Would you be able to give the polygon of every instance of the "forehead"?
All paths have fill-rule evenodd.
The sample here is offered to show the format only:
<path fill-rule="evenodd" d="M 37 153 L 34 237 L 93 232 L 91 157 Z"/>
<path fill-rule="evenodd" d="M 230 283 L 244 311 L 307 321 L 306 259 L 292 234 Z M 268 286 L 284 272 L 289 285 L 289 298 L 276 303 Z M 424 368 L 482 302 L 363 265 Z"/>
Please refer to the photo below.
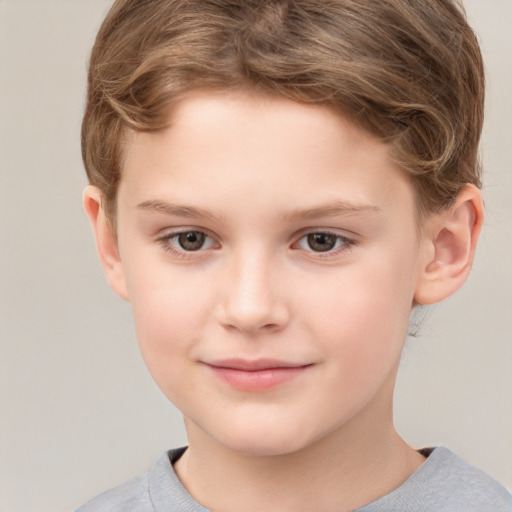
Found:
<path fill-rule="evenodd" d="M 128 139 L 119 195 L 126 189 L 136 193 L 142 201 L 163 199 L 167 196 L 189 203 L 196 201 L 217 206 L 223 200 L 232 202 L 234 197 L 245 197 L 269 208 L 280 205 L 288 210 L 294 210 L 294 201 L 312 205 L 328 201 L 363 204 L 379 208 L 393 200 L 398 188 L 411 192 L 408 180 L 399 172 L 389 156 L 389 147 L 328 107 L 298 103 L 281 97 L 199 92 L 182 99 L 169 111 L 169 127 L 158 132 L 131 134 Z"/>
<path fill-rule="evenodd" d="M 243 165 L 239 165 L 241 171 L 255 161 L 265 161 L 267 167 L 276 156 L 290 161 L 297 157 L 310 157 L 319 164 L 337 152 L 338 164 L 341 168 L 356 159 L 384 162 L 394 167 L 389 158 L 388 146 L 358 127 L 338 112 L 326 106 L 299 103 L 280 96 L 243 93 L 227 93 L 207 91 L 200 91 L 189 94 L 174 104 L 168 113 L 168 124 L 166 129 L 149 132 L 128 132 L 125 145 L 124 173 L 129 173 L 140 164 L 146 162 L 155 162 L 161 157 L 186 157 L 189 165 L 203 158 L 205 150 L 212 159 L 235 158 L 244 150 L 249 151 Z M 297 172 L 303 166 L 297 165 Z M 303 164 L 310 163 L 308 158 Z"/>

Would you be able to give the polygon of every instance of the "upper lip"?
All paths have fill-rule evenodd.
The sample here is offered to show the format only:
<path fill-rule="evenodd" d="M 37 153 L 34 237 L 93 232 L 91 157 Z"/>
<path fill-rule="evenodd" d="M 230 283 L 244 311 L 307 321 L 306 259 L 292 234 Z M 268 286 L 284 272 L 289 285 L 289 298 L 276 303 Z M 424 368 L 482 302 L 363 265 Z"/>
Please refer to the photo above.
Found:
<path fill-rule="evenodd" d="M 248 371 L 253 371 L 283 368 L 298 368 L 310 365 L 309 364 L 297 363 L 273 359 L 265 359 L 249 360 L 237 358 L 229 359 L 216 360 L 205 362 L 210 366 L 221 368 Z"/>

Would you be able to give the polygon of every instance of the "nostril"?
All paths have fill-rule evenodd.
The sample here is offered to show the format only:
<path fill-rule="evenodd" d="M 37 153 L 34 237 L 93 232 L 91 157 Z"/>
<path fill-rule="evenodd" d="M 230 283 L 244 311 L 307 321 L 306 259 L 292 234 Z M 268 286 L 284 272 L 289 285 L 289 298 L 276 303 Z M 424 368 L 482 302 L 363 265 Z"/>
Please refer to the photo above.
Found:
<path fill-rule="evenodd" d="M 240 253 L 231 261 L 231 265 L 218 291 L 218 300 L 217 321 L 226 328 L 252 334 L 258 332 L 270 333 L 281 329 L 288 321 L 288 309 L 285 297 L 280 286 L 276 281 L 277 270 L 267 256 L 253 250 Z"/>
<path fill-rule="evenodd" d="M 238 308 L 233 303 L 226 304 L 221 308 L 217 318 L 220 324 L 225 328 L 232 331 L 236 331 L 253 334 L 257 332 L 271 333 L 281 329 L 287 324 L 289 319 L 287 310 L 284 305 L 275 304 L 271 307 L 265 308 L 256 308 L 254 304 L 252 308 Z"/>

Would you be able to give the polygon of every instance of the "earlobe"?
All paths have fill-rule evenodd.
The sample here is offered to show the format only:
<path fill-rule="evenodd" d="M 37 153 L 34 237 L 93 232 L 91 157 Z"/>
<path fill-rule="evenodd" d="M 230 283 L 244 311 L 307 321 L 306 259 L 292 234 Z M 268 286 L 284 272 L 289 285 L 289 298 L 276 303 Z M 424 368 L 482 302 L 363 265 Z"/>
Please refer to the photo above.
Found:
<path fill-rule="evenodd" d="M 119 254 L 116 238 L 112 227 L 105 214 L 102 204 L 102 195 L 99 189 L 93 186 L 88 186 L 84 189 L 83 196 L 83 202 L 84 208 L 89 218 L 93 231 L 99 256 L 106 276 L 110 286 L 122 299 L 129 300 L 126 284 L 123 266 Z"/>
<path fill-rule="evenodd" d="M 425 257 L 419 270 L 420 273 L 414 299 L 417 304 L 431 304 L 441 301 L 451 295 L 462 286 L 470 272 L 476 248 L 477 241 L 483 221 L 483 202 L 480 190 L 476 187 L 468 184 L 460 191 L 452 205 L 441 213 L 433 215 L 425 228 L 425 233 L 423 241 Z"/>

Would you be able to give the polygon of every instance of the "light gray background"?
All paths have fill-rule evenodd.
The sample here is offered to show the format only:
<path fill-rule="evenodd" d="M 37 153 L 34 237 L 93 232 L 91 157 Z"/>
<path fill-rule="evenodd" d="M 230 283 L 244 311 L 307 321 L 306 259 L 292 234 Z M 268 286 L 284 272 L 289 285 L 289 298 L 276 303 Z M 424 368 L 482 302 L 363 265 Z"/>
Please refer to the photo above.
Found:
<path fill-rule="evenodd" d="M 160 451 L 186 443 L 180 416 L 155 387 L 139 357 L 128 306 L 108 289 L 95 254 L 92 237 L 81 207 L 81 192 L 85 182 L 79 151 L 79 128 L 84 96 L 86 59 L 96 31 L 110 0 L 0 0 L 0 444 L 0 512 L 68 512 L 98 492 L 145 470 Z M 468 14 L 481 39 L 488 72 L 487 118 L 483 142 L 487 220 L 472 276 L 460 293 L 431 311 L 419 339 L 411 340 L 405 350 L 397 389 L 396 418 L 399 431 L 415 446 L 444 444 L 512 488 L 512 345 L 511 340 L 512 280 L 512 0 L 472 0 L 466 2 Z"/>

